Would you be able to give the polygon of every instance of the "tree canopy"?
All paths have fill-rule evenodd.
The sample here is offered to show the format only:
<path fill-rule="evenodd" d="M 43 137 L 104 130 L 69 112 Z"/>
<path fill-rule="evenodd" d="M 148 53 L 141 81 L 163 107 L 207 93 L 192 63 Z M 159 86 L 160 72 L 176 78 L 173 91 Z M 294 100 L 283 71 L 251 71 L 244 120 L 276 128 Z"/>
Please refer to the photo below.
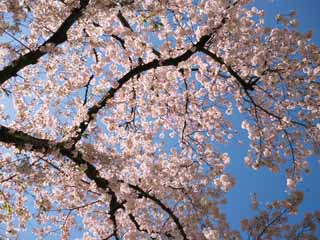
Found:
<path fill-rule="evenodd" d="M 319 154 L 320 136 L 320 52 L 318 47 L 310 42 L 311 33 L 298 33 L 295 12 L 277 16 L 278 28 L 270 28 L 264 24 L 264 11 L 249 6 L 250 0 L 36 0 L 9 0 L 0 2 L 0 214 L 0 233 L 2 237 L 16 239 L 32 220 L 35 227 L 31 230 L 40 238 L 70 239 L 73 231 L 81 234 L 81 239 L 180 239 L 187 240 L 241 239 L 245 236 L 251 239 L 317 239 L 317 226 L 320 220 L 320 211 L 306 213 L 299 223 L 291 223 L 287 218 L 296 213 L 305 195 L 295 187 L 310 170 L 308 157 Z M 266 168 L 275 173 L 285 171 L 288 196 L 260 207 L 257 198 L 251 198 L 252 209 L 257 210 L 255 218 L 249 219 L 243 216 L 240 229 L 232 229 L 221 207 L 226 203 L 226 193 L 236 186 L 236 178 L 228 172 L 227 165 L 243 159 L 232 159 L 225 150 L 230 142 L 237 142 L 240 149 L 243 136 L 239 132 L 237 125 L 246 130 L 250 142 L 245 164 L 256 171 Z"/>

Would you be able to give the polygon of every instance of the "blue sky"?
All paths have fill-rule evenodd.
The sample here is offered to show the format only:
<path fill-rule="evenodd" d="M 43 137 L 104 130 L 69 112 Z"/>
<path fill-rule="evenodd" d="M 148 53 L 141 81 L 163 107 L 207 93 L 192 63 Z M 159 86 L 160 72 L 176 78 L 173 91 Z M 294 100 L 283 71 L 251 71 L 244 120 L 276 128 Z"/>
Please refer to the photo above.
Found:
<path fill-rule="evenodd" d="M 239 230 L 239 220 L 246 217 L 250 218 L 254 215 L 250 208 L 250 194 L 254 192 L 258 194 L 258 199 L 264 203 L 269 203 L 274 200 L 286 198 L 286 178 L 283 172 L 275 175 L 268 170 L 264 169 L 257 171 L 252 170 L 245 166 L 243 159 L 247 150 L 246 145 L 247 141 L 246 132 L 240 131 L 241 136 L 243 136 L 244 143 L 241 147 L 236 144 L 225 147 L 225 151 L 232 149 L 238 149 L 230 153 L 232 160 L 229 170 L 237 179 L 237 185 L 227 194 L 228 198 L 228 203 L 225 208 L 228 219 L 232 227 Z M 253 5 L 260 9 L 265 9 L 265 24 L 271 27 L 276 27 L 275 15 L 280 14 L 287 14 L 292 10 L 296 10 L 299 23 L 298 30 L 302 32 L 313 31 L 313 35 L 312 42 L 320 47 L 320 30 L 319 26 L 320 20 L 320 0 L 274 0 L 273 2 L 269 0 L 257 0 Z M 319 175 L 320 166 L 318 162 L 319 157 L 314 156 L 309 159 L 310 166 L 312 171 L 310 175 L 304 177 L 304 182 L 297 185 L 299 190 L 305 190 L 305 199 L 303 203 L 299 208 L 301 212 L 298 216 L 291 217 L 291 221 L 294 222 L 302 218 L 301 214 L 309 211 L 320 210 L 320 191 L 318 184 L 320 181 L 320 173 Z M 239 119 L 236 119 L 241 125 Z"/>
<path fill-rule="evenodd" d="M 266 24 L 270 26 L 274 26 L 275 24 L 274 16 L 280 13 L 285 14 L 289 13 L 291 9 L 297 11 L 297 20 L 299 21 L 299 25 L 298 30 L 304 32 L 308 32 L 306 31 L 312 30 L 314 34 L 313 37 L 313 41 L 319 45 L 320 43 L 320 30 L 319 26 L 320 20 L 320 16 L 319 12 L 320 6 L 320 1 L 316 0 L 256 0 L 254 4 L 257 7 L 265 10 L 266 20 Z"/>

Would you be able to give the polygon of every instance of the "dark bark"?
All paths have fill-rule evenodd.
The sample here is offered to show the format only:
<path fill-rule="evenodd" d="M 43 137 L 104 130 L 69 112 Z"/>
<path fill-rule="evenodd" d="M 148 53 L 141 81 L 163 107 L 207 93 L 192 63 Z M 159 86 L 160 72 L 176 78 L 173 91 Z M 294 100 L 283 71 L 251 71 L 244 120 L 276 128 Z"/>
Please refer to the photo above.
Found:
<path fill-rule="evenodd" d="M 29 65 L 36 64 L 40 58 L 47 53 L 39 49 L 47 44 L 53 44 L 55 47 L 67 41 L 67 32 L 76 21 L 82 16 L 83 12 L 89 3 L 90 0 L 81 0 L 79 8 L 74 8 L 69 15 L 63 22 L 54 34 L 35 50 L 29 52 L 21 56 L 10 64 L 0 71 L 0 86 L 5 82 L 12 77 L 16 76 L 19 71 L 25 67 Z"/>

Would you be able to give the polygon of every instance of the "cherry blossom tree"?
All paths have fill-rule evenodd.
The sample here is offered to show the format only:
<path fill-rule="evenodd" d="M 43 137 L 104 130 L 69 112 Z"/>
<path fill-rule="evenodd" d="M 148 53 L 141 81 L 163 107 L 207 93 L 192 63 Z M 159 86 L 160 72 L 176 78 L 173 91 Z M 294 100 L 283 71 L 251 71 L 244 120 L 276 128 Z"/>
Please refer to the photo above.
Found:
<path fill-rule="evenodd" d="M 72 230 L 80 232 L 83 239 L 239 239 L 244 235 L 252 239 L 315 239 L 320 217 L 320 212 L 306 213 L 300 223 L 290 224 L 287 219 L 297 212 L 299 204 L 303 201 L 303 192 L 296 190 L 296 184 L 302 180 L 303 173 L 309 173 L 308 156 L 319 153 L 320 135 L 320 52 L 318 47 L 310 43 L 311 33 L 303 34 L 296 31 L 295 13 L 277 17 L 279 27 L 272 29 L 264 25 L 264 11 L 249 6 L 250 0 L 46 0 L 9 0 L 0 2 L 0 79 L 2 99 L 0 103 L 0 217 L 1 235 L 6 238 L 15 238 L 26 228 L 29 221 L 36 222 L 33 232 L 40 238 L 55 236 L 60 239 L 69 239 Z M 285 168 L 289 193 L 287 199 L 281 199 L 260 207 L 257 198 L 252 198 L 252 208 L 257 210 L 257 215 L 252 219 L 243 218 L 240 230 L 232 229 L 220 207 L 227 202 L 225 194 L 236 184 L 236 179 L 226 169 L 232 160 L 227 153 L 219 150 L 219 145 L 242 140 L 230 118 L 231 114 L 245 116 L 240 126 L 247 131 L 250 142 L 250 149 L 244 161 L 252 170 L 267 168 L 276 173 Z"/>

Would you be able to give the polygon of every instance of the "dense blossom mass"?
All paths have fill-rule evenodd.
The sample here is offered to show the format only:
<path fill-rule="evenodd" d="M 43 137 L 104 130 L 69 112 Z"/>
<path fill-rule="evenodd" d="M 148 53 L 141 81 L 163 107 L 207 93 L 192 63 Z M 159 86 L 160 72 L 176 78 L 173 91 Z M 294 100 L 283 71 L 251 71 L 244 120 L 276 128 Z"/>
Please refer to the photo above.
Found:
<path fill-rule="evenodd" d="M 306 213 L 299 223 L 290 224 L 287 219 L 296 212 L 305 195 L 295 187 L 309 171 L 308 156 L 319 154 L 320 134 L 320 52 L 318 47 L 310 43 L 311 34 L 296 32 L 295 12 L 277 17 L 278 28 L 269 28 L 264 23 L 264 11 L 248 5 L 250 0 L 7 0 L 0 3 L 0 237 L 16 239 L 22 231 L 32 231 L 40 238 L 70 239 L 75 232 L 82 239 L 181 239 L 187 240 L 242 239 L 317 239 L 317 226 L 320 220 L 320 212 Z M 239 132 L 231 118 L 235 114 L 246 120 L 237 124 L 247 131 L 250 144 L 245 163 L 254 170 L 267 168 L 274 172 L 285 171 L 289 197 L 259 206 L 258 198 L 252 197 L 252 208 L 259 210 L 254 218 L 241 220 L 241 229 L 232 229 L 221 207 L 226 203 L 226 193 L 236 185 L 236 178 L 225 169 L 234 160 L 219 147 L 235 141 L 241 143 Z"/>

